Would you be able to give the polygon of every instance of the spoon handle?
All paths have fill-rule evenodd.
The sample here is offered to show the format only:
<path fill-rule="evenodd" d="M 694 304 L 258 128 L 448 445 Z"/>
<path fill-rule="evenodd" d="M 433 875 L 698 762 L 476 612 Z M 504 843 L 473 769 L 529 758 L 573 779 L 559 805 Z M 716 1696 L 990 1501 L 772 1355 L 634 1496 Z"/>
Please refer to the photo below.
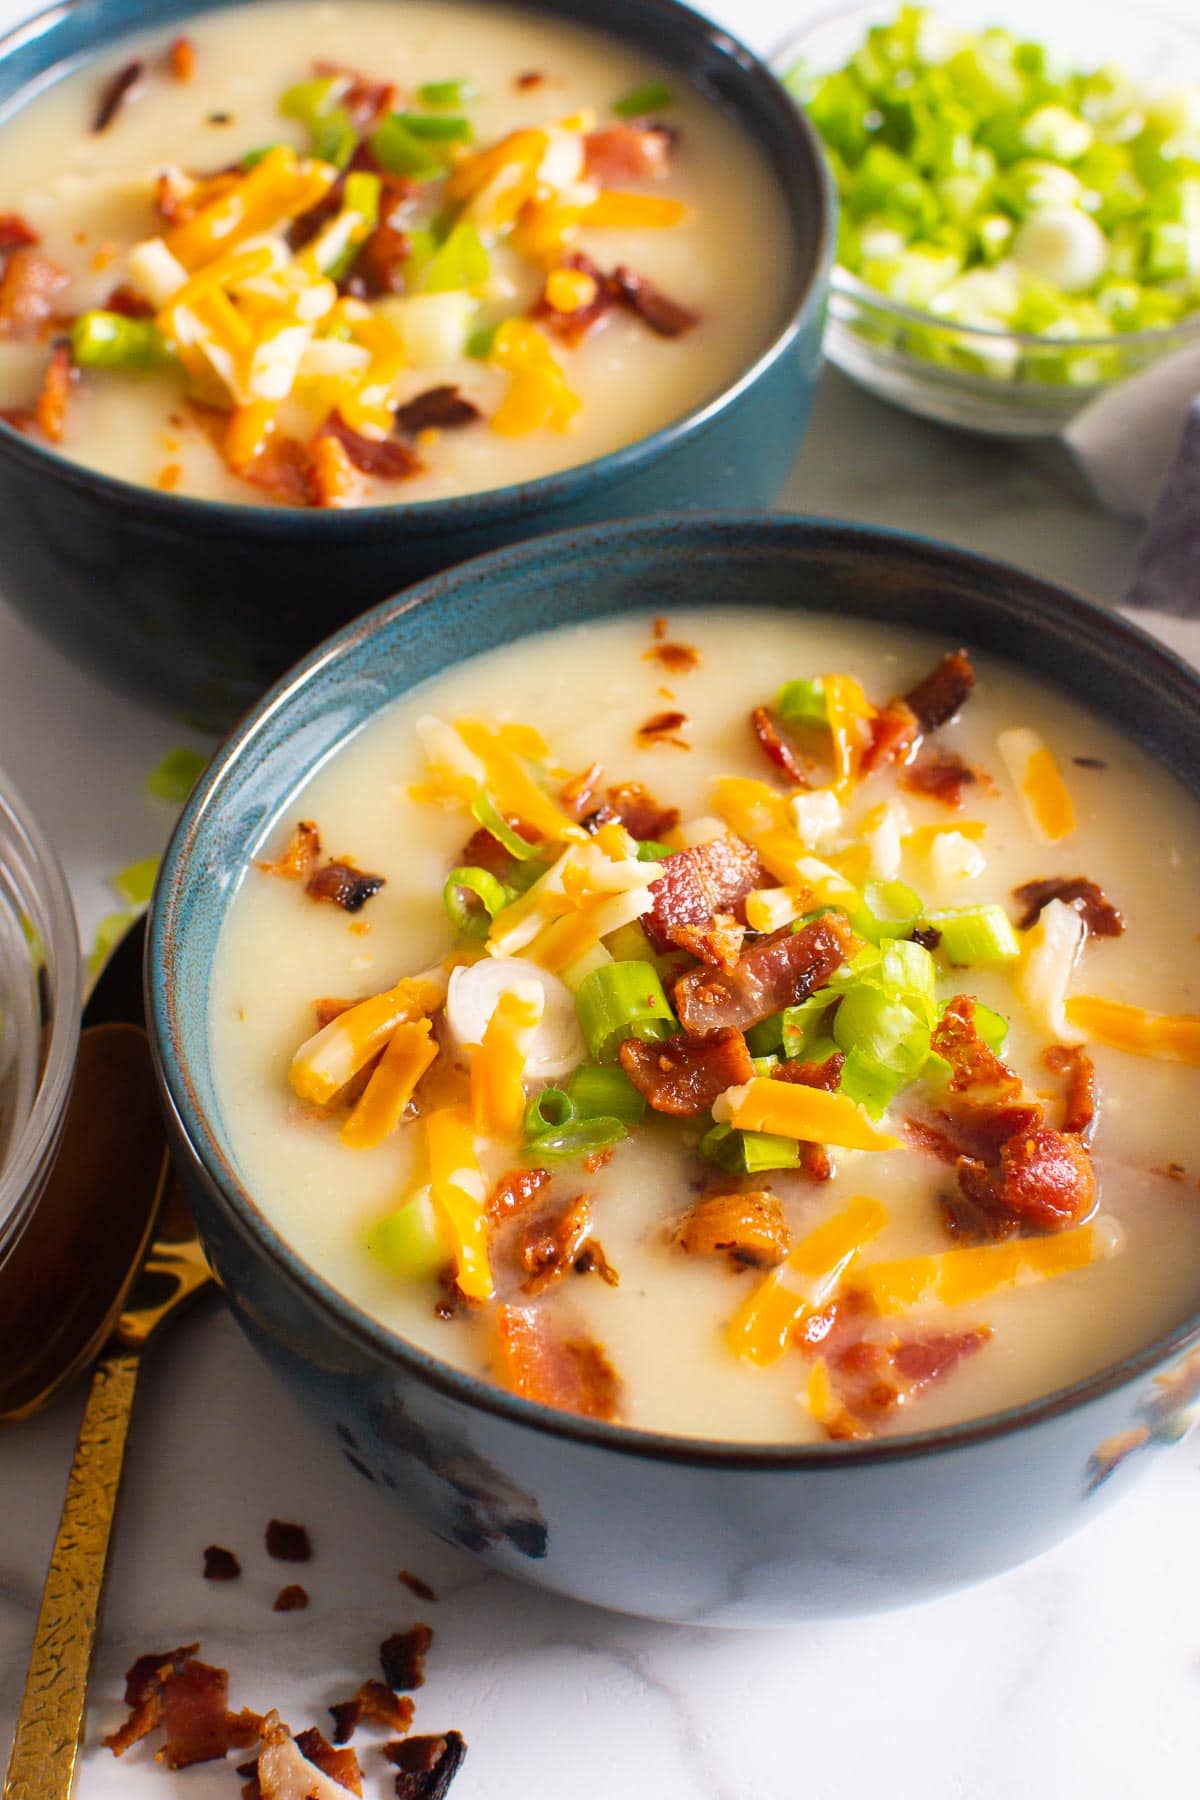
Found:
<path fill-rule="evenodd" d="M 109 1554 L 110 1541 L 140 1360 L 136 1353 L 111 1353 L 96 1365 L 84 1413 L 47 1576 L 2 1800 L 69 1800 L 82 1734 L 88 1681 Z"/>

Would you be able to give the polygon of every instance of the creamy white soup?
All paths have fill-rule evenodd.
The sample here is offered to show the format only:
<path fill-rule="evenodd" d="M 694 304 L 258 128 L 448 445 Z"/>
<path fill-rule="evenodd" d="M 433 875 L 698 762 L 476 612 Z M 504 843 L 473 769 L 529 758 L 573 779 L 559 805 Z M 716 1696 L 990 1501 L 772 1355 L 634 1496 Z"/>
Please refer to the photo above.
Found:
<path fill-rule="evenodd" d="M 167 490 L 229 501 L 339 506 L 428 500 L 527 481 L 600 456 L 649 435 L 720 393 L 765 350 L 789 309 L 796 250 L 782 195 L 759 150 L 739 123 L 645 55 L 551 15 L 447 0 L 282 2 L 200 15 L 171 35 L 129 40 L 33 96 L 0 126 L 0 407 L 10 423 L 94 469 Z"/>
<path fill-rule="evenodd" d="M 233 899 L 212 973 L 211 1036 L 221 1120 L 242 1178 L 266 1217 L 314 1270 L 401 1337 L 452 1364 L 549 1404 L 672 1433 L 758 1442 L 855 1438 L 928 1428 L 1033 1399 L 1111 1363 L 1184 1318 L 1200 1296 L 1200 946 L 1200 837 L 1194 801 L 1105 721 L 1010 666 L 898 629 L 834 619 L 713 609 L 565 628 L 471 659 L 383 710 L 290 799 Z"/>

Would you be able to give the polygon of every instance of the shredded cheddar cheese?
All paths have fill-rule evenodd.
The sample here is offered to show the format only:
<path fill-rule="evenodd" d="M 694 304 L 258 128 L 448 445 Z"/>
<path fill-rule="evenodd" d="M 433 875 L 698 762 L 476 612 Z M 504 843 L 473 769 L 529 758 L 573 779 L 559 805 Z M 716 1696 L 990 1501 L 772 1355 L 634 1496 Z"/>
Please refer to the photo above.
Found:
<path fill-rule="evenodd" d="M 303 1043 L 293 1057 L 288 1076 L 293 1089 L 303 1101 L 325 1106 L 384 1046 L 399 1025 L 431 1014 L 445 999 L 446 977 L 426 975 L 403 978 L 393 987 L 348 1009 Z"/>
<path fill-rule="evenodd" d="M 466 1106 L 445 1106 L 424 1115 L 431 1193 L 453 1245 L 457 1284 L 469 1299 L 489 1300 L 495 1292 L 489 1258 L 485 1209 L 485 1182 L 478 1164 L 470 1114 Z"/>
<path fill-rule="evenodd" d="M 857 1197 L 843 1210 L 811 1231 L 761 1283 L 738 1310 L 728 1328 L 728 1340 L 733 1353 L 758 1367 L 769 1367 L 785 1354 L 796 1326 L 828 1300 L 864 1245 L 879 1233 L 887 1221 L 887 1210 L 873 1198 Z"/>
<path fill-rule="evenodd" d="M 880 1313 L 892 1314 L 909 1310 L 933 1298 L 950 1307 L 966 1304 L 996 1290 L 1023 1282 L 1044 1280 L 1082 1268 L 1115 1254 L 1120 1245 L 1119 1234 L 1106 1223 L 1086 1225 L 1045 1237 L 1015 1239 L 994 1244 L 871 1264 L 857 1269 L 851 1285 L 862 1291 Z"/>
<path fill-rule="evenodd" d="M 501 993 L 479 1046 L 471 1054 L 471 1105 L 473 1126 L 478 1135 L 510 1140 L 520 1136 L 525 1107 L 524 1071 L 531 1041 L 544 1013 L 545 992 L 538 983 L 532 981 L 515 984 Z"/>
<path fill-rule="evenodd" d="M 1093 1040 L 1136 1055 L 1200 1066 L 1200 1016 L 1155 1013 L 1139 1007 L 1094 996 L 1081 995 L 1067 1000 L 1065 1008 L 1068 1021 Z"/>
<path fill-rule="evenodd" d="M 340 1137 L 344 1144 L 357 1149 L 376 1148 L 397 1130 L 419 1082 L 438 1056 L 429 1018 L 399 1023 L 362 1095 L 341 1128 Z"/>
<path fill-rule="evenodd" d="M 1036 732 L 1023 728 L 1015 728 L 999 733 L 997 746 L 1020 796 L 1031 828 L 1039 841 L 1046 844 L 1057 843 L 1071 835 L 1075 828 L 1074 806 L 1055 757 Z"/>
<path fill-rule="evenodd" d="M 726 1090 L 713 1106 L 713 1118 L 731 1124 L 735 1129 L 760 1132 L 821 1144 L 868 1151 L 882 1151 L 898 1148 L 900 1140 L 876 1128 L 863 1108 L 846 1095 L 757 1076 L 741 1087 Z"/>

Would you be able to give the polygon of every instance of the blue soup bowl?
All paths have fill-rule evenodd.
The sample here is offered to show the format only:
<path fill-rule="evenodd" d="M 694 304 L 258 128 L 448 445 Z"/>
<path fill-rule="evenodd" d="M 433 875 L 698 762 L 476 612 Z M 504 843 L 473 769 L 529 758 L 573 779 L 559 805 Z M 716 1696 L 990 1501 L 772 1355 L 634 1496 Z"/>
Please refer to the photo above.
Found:
<path fill-rule="evenodd" d="M 250 861 L 304 779 L 391 699 L 470 655 L 559 624 L 654 607 L 676 617 L 692 605 L 767 606 L 905 623 L 1020 660 L 1126 727 L 1194 792 L 1200 792 L 1200 679 L 1153 640 L 1091 604 L 1015 569 L 921 540 L 849 526 L 762 515 L 651 519 L 557 535 L 458 567 L 377 608 L 322 647 L 265 698 L 216 758 L 179 820 L 153 904 L 147 958 L 150 1029 L 175 1152 L 204 1241 L 240 1326 L 350 1462 L 432 1531 L 509 1573 L 593 1603 L 669 1620 L 744 1626 L 891 1607 L 952 1590 L 1021 1563 L 1084 1523 L 1185 1431 L 1200 1384 L 1200 1310 L 1122 1363 L 1032 1404 L 937 1431 L 870 1443 L 745 1445 L 680 1439 L 584 1420 L 530 1403 L 440 1363 L 361 1313 L 288 1247 L 243 1185 L 214 1093 L 208 1018 L 208 979 L 223 921 Z"/>
<path fill-rule="evenodd" d="M 79 662 L 144 702 L 205 728 L 226 729 L 286 667 L 334 629 L 399 588 L 472 556 L 543 531 L 669 508 L 756 507 L 772 503 L 786 478 L 804 433 L 817 376 L 833 242 L 833 196 L 818 142 L 772 74 L 728 33 L 674 0 L 520 0 L 520 6 L 592 26 L 653 56 L 721 107 L 759 144 L 784 191 L 795 239 L 791 291 L 780 295 L 781 323 L 774 338 L 733 384 L 664 429 L 609 455 L 538 480 L 452 499 L 334 511 L 217 503 L 143 487 L 85 469 L 0 422 L 0 588 L 30 621 Z M 122 38 L 246 0 L 67 0 L 0 38 L 0 123 L 29 92 L 91 56 L 119 57 Z"/>

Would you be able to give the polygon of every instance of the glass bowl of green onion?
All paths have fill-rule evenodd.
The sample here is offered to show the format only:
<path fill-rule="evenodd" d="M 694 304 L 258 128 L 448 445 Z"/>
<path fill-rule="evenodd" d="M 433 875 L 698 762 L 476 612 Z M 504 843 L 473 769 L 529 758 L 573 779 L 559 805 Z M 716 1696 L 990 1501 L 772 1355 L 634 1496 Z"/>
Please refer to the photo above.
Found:
<path fill-rule="evenodd" d="M 1162 13 L 1080 1 L 1048 12 L 1043 0 L 1006 0 L 999 23 L 984 0 L 940 0 L 936 8 L 858 0 L 813 18 L 774 58 L 775 69 L 822 139 L 840 197 L 839 235 L 825 348 L 833 363 L 882 397 L 945 423 L 996 435 L 1055 435 L 1097 393 L 1200 338 L 1200 32 Z"/>

